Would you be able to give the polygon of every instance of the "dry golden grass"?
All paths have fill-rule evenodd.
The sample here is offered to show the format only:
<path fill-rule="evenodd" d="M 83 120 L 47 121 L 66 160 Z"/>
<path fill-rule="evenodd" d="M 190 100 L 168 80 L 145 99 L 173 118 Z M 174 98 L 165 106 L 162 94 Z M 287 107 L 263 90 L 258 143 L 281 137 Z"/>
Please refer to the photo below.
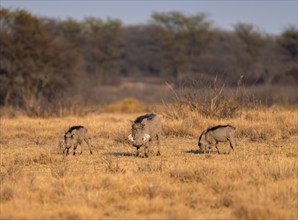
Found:
<path fill-rule="evenodd" d="M 298 219 L 298 213 L 298 175 L 297 170 L 298 148 L 297 109 L 282 109 L 277 111 L 268 109 L 250 110 L 243 111 L 236 118 L 219 120 L 211 119 L 192 113 L 182 119 L 171 119 L 163 116 L 162 112 L 157 112 L 162 118 L 164 126 L 164 136 L 162 140 L 161 156 L 152 156 L 148 158 L 134 157 L 134 148 L 124 140 L 130 131 L 130 123 L 138 114 L 103 114 L 80 117 L 46 118 L 35 118 L 21 117 L 1 119 L 1 171 L 0 175 L 1 187 L 1 219 Z M 208 126 L 229 123 L 237 127 L 238 146 L 235 153 L 225 154 L 198 154 L 197 149 L 197 138 L 200 132 Z M 64 157 L 57 145 L 68 126 L 83 124 L 88 128 L 91 138 L 91 142 L 95 147 L 93 156 L 89 154 L 85 147 L 82 155 Z M 225 153 L 230 150 L 227 145 L 221 143 L 220 147 Z"/>

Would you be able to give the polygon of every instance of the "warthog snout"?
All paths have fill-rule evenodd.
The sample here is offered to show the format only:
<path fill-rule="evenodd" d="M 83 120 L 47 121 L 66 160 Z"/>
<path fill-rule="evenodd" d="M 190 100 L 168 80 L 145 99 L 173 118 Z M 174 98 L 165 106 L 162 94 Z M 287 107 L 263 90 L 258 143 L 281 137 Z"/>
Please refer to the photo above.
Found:
<path fill-rule="evenodd" d="M 144 144 L 150 140 L 150 135 L 148 134 L 144 134 L 141 140 L 141 138 L 134 138 L 132 134 L 131 133 L 128 137 L 128 139 L 133 145 L 133 146 L 137 147 L 141 147 Z"/>
<path fill-rule="evenodd" d="M 64 139 L 64 144 L 65 148 L 69 149 L 70 148 L 75 144 L 75 142 L 73 138 L 73 134 L 72 134 L 68 132 L 68 133 L 65 134 Z"/>

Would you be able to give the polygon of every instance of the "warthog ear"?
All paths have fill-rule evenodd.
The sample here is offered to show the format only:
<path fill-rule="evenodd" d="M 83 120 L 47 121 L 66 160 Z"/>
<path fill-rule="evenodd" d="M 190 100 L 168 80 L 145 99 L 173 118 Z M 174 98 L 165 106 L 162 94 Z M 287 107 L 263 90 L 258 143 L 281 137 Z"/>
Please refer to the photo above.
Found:
<path fill-rule="evenodd" d="M 147 119 L 143 119 L 141 123 L 141 128 L 144 128 L 147 123 Z"/>
<path fill-rule="evenodd" d="M 64 134 L 67 134 L 69 130 L 68 129 L 64 131 Z"/>
<path fill-rule="evenodd" d="M 134 142 L 134 139 L 131 133 L 128 137 L 128 139 L 130 142 Z"/>
<path fill-rule="evenodd" d="M 150 139 L 150 135 L 149 134 L 145 134 L 143 138 L 144 143 L 145 141 L 149 141 Z"/>

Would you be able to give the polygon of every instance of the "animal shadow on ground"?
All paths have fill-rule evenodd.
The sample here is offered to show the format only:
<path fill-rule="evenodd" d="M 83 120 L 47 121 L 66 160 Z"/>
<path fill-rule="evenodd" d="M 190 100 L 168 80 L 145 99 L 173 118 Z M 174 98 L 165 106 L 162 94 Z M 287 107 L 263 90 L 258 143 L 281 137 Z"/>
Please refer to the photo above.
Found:
<path fill-rule="evenodd" d="M 204 152 L 200 150 L 187 150 L 189 151 L 184 151 L 185 153 L 192 154 L 204 154 Z"/>
<path fill-rule="evenodd" d="M 133 157 L 137 156 L 133 153 L 125 152 L 108 152 L 110 153 L 105 153 L 105 155 L 115 156 L 120 157 L 122 156 L 127 157 Z"/>
<path fill-rule="evenodd" d="M 192 154 L 207 154 L 205 155 L 210 154 L 218 154 L 217 151 L 213 150 L 209 151 L 211 152 L 209 153 L 199 150 L 187 150 L 189 151 L 184 151 L 185 153 Z M 219 154 L 221 155 L 228 154 L 230 154 L 229 150 L 227 153 L 227 151 L 223 151 Z"/>

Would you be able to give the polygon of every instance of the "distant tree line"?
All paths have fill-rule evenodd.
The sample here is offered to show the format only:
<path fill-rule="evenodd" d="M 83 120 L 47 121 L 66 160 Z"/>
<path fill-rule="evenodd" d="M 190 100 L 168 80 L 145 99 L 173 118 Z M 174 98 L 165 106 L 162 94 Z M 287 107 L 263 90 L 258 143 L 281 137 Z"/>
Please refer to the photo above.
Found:
<path fill-rule="evenodd" d="M 113 19 L 103 20 L 91 16 L 81 21 L 73 19 L 61 20 L 36 16 L 24 10 L 13 10 L 0 8 L 0 105 L 13 105 L 32 111 L 37 111 L 42 107 L 53 108 L 63 104 L 71 103 L 73 95 L 78 91 L 82 93 L 90 93 L 91 88 L 100 85 L 118 85 L 126 76 L 141 77 L 158 77 L 164 80 L 177 83 L 194 80 L 207 81 L 219 74 L 230 87 L 236 85 L 239 78 L 243 76 L 245 84 L 297 84 L 298 71 L 297 58 L 298 32 L 297 27 L 288 27 L 284 32 L 277 36 L 270 35 L 260 31 L 253 25 L 241 23 L 236 24 L 233 31 L 227 31 L 216 28 L 204 13 L 188 15 L 178 12 L 161 13 L 157 12 L 153 13 L 150 21 L 146 24 L 130 26 L 123 26 L 120 20 Z"/>

